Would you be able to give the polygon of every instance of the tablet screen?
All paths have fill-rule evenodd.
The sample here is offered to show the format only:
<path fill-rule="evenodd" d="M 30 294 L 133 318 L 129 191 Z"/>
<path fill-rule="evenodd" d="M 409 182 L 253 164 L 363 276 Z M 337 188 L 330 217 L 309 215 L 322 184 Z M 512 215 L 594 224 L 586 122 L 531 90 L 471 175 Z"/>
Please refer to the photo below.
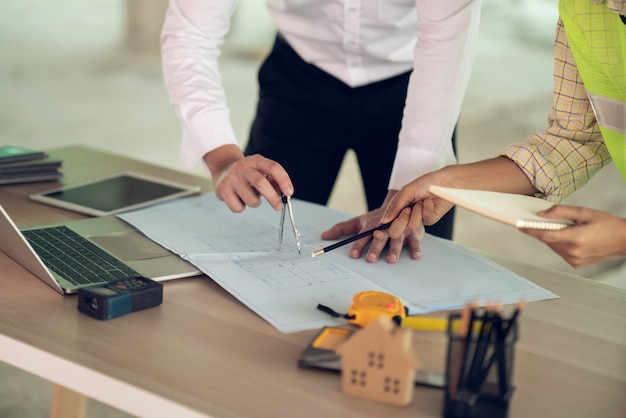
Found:
<path fill-rule="evenodd" d="M 199 192 L 199 187 L 179 184 L 148 176 L 135 173 L 124 173 L 101 179 L 75 186 L 70 186 L 30 196 L 34 200 L 97 216 L 107 214 L 117 213 L 128 210 L 133 209 Z"/>

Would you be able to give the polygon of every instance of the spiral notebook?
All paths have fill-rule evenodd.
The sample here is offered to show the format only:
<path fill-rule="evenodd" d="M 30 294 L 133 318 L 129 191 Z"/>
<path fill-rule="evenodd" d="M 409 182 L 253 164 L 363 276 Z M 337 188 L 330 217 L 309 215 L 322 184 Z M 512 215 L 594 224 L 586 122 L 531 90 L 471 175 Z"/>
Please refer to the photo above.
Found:
<path fill-rule="evenodd" d="M 570 220 L 559 218 L 544 218 L 537 215 L 540 211 L 548 209 L 554 204 L 545 200 L 530 196 L 478 190 L 458 189 L 435 186 L 430 186 L 429 191 L 434 195 L 478 214 L 518 228 L 526 228 L 552 230 L 558 230 L 574 224 Z"/>

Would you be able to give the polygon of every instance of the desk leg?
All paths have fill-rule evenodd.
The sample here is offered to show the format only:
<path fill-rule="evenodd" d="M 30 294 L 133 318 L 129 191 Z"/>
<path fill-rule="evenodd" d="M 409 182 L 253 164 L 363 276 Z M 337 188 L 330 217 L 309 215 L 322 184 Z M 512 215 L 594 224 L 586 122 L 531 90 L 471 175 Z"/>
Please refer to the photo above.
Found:
<path fill-rule="evenodd" d="M 86 396 L 58 384 L 54 384 L 53 395 L 51 409 L 50 418 L 84 418 L 85 416 L 87 404 L 87 398 Z"/>

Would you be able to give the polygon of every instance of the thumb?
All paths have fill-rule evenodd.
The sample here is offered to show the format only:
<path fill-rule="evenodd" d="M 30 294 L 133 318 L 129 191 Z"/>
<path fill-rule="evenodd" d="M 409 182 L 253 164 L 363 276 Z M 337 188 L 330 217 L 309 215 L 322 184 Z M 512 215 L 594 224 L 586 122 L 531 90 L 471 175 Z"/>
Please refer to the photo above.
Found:
<path fill-rule="evenodd" d="M 392 221 L 398 217 L 404 208 L 408 206 L 412 203 L 410 197 L 405 195 L 402 190 L 393 196 L 386 207 L 383 215 L 379 223 L 386 223 Z"/>
<path fill-rule="evenodd" d="M 538 212 L 538 215 L 547 218 L 563 218 L 571 220 L 577 223 L 583 223 L 591 220 L 592 216 L 590 212 L 584 208 L 580 207 L 564 205 L 555 205 L 550 208 L 546 210 Z"/>

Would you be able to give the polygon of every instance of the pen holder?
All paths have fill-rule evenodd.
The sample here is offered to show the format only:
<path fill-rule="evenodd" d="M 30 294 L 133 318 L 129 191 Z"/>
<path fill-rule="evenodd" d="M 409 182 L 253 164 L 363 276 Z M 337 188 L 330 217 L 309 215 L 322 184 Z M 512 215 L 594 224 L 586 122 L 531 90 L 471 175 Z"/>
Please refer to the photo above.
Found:
<path fill-rule="evenodd" d="M 515 344 L 517 340 L 517 327 L 515 323 L 498 318 L 492 321 L 482 318 L 476 322 L 477 326 L 470 325 L 467 337 L 461 337 L 458 333 L 452 332 L 451 323 L 459 319 L 459 315 L 451 315 L 448 322 L 448 347 L 446 361 L 446 384 L 444 402 L 444 418 L 475 418 L 482 417 L 499 418 L 508 416 L 509 404 L 513 393 L 512 380 Z"/>

